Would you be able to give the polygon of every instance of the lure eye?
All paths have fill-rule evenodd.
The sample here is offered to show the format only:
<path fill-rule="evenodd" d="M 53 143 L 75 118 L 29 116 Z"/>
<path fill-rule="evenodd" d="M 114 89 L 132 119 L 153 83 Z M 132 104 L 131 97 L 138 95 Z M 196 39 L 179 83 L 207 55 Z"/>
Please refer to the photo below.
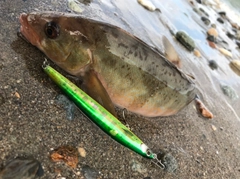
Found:
<path fill-rule="evenodd" d="M 48 22 L 47 24 L 46 22 L 45 28 L 45 32 L 46 36 L 50 38 L 50 39 L 54 39 L 58 37 L 60 34 L 60 29 L 58 25 L 54 22 Z"/>

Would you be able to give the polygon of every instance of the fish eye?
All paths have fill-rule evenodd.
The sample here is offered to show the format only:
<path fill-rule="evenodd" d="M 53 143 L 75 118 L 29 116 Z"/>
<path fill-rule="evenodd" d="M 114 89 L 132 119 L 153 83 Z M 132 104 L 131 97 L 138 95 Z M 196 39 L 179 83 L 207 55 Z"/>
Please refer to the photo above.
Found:
<path fill-rule="evenodd" d="M 53 39 L 57 38 L 60 34 L 60 29 L 58 25 L 54 22 L 47 22 L 45 26 L 45 32 L 46 36 L 50 38 L 51 39 Z"/>

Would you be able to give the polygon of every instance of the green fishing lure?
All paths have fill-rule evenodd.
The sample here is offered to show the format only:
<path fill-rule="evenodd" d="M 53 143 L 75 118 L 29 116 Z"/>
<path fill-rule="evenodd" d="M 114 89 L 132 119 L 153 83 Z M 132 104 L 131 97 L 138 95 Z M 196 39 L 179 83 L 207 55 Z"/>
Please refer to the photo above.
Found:
<path fill-rule="evenodd" d="M 84 92 L 66 78 L 59 73 L 54 69 L 48 65 L 44 64 L 43 68 L 46 73 L 65 93 L 68 97 L 74 101 L 74 102 L 88 118 L 98 125 L 101 129 L 115 140 L 126 147 L 134 151 L 144 157 L 151 159 L 156 159 L 156 155 L 132 132 L 115 117 L 99 104 Z"/>

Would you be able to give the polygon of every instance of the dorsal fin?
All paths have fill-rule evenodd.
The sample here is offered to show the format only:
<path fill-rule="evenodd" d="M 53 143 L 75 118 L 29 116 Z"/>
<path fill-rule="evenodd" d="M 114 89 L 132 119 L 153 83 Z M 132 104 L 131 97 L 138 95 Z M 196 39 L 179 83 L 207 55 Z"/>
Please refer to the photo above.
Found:
<path fill-rule="evenodd" d="M 164 36 L 163 35 L 162 40 L 165 50 L 165 55 L 168 60 L 179 68 L 181 67 L 181 62 L 177 53 L 172 45 L 168 39 Z"/>

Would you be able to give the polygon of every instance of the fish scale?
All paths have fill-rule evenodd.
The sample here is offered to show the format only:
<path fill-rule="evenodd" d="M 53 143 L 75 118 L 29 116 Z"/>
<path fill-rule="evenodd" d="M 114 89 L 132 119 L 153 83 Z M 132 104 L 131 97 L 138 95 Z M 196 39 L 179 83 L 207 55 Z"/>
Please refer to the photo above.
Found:
<path fill-rule="evenodd" d="M 193 83 L 189 82 L 186 76 L 178 71 L 175 66 L 170 63 L 160 54 L 152 49 L 144 43 L 142 43 L 137 39 L 134 41 L 129 39 L 128 34 L 122 33 L 117 36 L 111 34 L 112 29 L 108 29 L 109 27 L 105 28 L 106 34 L 109 44 L 108 48 L 111 53 L 118 57 L 121 56 L 126 63 L 135 65 L 150 74 L 154 75 L 159 80 L 166 83 L 169 87 L 179 89 L 179 92 L 186 93 L 196 87 Z M 127 55 L 123 55 L 129 53 L 129 51 L 133 51 L 134 53 Z M 174 79 L 179 79 L 177 85 L 174 81 Z M 185 92 L 185 87 L 188 86 L 188 91 Z M 124 43 L 129 45 L 118 45 Z M 152 65 L 153 62 L 156 65 Z M 115 31 L 117 30 L 119 29 L 115 29 Z M 173 76 L 173 78 L 170 77 Z"/>

